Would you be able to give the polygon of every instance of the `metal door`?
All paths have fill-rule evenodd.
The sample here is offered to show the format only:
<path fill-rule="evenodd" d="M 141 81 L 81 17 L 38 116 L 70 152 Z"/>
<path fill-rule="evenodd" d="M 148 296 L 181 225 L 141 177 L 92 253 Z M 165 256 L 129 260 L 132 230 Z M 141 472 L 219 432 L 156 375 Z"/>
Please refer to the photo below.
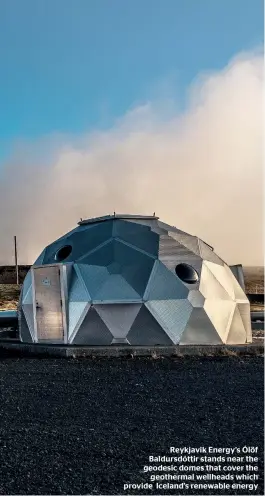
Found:
<path fill-rule="evenodd" d="M 42 267 L 36 267 L 32 269 L 33 273 L 34 300 L 35 312 L 35 329 L 37 341 L 62 342 L 64 341 L 64 335 L 61 291 L 60 274 L 60 266 L 44 266 Z"/>

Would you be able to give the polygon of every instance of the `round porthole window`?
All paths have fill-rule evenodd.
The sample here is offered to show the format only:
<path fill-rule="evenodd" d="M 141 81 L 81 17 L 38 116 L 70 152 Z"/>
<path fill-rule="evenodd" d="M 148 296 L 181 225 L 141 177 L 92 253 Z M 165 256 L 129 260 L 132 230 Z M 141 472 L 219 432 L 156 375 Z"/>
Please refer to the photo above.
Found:
<path fill-rule="evenodd" d="M 199 281 L 199 277 L 197 271 L 191 266 L 187 264 L 183 263 L 181 263 L 176 266 L 175 271 L 177 276 L 185 283 L 190 284 L 194 284 Z"/>
<path fill-rule="evenodd" d="M 64 245 L 66 246 L 61 247 L 57 252 L 55 256 L 55 260 L 59 262 L 61 262 L 67 258 L 71 254 L 72 250 L 72 246 L 68 245 Z"/>

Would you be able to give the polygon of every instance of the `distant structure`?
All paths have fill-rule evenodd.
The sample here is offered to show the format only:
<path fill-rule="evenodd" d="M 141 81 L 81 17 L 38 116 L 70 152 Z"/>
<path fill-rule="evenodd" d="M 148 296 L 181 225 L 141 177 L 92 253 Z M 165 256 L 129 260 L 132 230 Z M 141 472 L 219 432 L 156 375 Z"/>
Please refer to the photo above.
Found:
<path fill-rule="evenodd" d="M 215 253 L 212 247 L 198 238 L 162 222 L 155 216 L 123 215 L 115 213 L 113 215 L 80 221 L 77 227 L 45 248 L 26 276 L 22 290 L 19 305 L 19 330 L 21 342 L 84 345 L 135 345 L 242 344 L 252 341 L 249 302 L 243 290 L 227 264 Z"/>

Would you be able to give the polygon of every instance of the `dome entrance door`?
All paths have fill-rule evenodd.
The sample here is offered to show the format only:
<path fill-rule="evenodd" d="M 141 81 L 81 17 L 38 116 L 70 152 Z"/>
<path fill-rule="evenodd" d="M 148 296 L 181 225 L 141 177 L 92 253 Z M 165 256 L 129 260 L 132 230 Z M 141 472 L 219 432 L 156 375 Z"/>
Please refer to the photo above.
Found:
<path fill-rule="evenodd" d="M 32 267 L 33 279 L 33 300 L 34 316 L 35 338 L 37 342 L 64 343 L 63 307 L 60 271 L 60 266 L 56 265 L 51 266 Z"/>

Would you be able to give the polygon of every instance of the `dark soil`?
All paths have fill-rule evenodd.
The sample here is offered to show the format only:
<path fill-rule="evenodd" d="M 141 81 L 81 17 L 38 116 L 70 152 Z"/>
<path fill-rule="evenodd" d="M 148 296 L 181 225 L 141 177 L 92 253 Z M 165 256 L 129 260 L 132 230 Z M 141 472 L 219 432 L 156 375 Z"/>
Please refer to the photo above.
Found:
<path fill-rule="evenodd" d="M 0 494 L 57 494 L 125 494 L 122 484 L 148 482 L 148 476 L 141 471 L 151 455 L 168 455 L 170 446 L 259 447 L 260 466 L 259 477 L 263 472 L 263 359 L 258 357 L 240 358 L 235 357 L 203 358 L 153 359 L 70 359 L 10 358 L 0 360 L 0 382 L 1 386 L 0 409 Z M 165 490 L 165 494 L 214 494 L 214 490 L 205 491 Z M 258 491 L 244 492 L 244 494 L 264 494 L 261 479 Z M 216 491 L 215 494 L 242 494 L 242 491 Z M 126 494 L 152 494 L 139 489 Z M 153 494 L 162 494 L 163 490 L 154 490 Z"/>

